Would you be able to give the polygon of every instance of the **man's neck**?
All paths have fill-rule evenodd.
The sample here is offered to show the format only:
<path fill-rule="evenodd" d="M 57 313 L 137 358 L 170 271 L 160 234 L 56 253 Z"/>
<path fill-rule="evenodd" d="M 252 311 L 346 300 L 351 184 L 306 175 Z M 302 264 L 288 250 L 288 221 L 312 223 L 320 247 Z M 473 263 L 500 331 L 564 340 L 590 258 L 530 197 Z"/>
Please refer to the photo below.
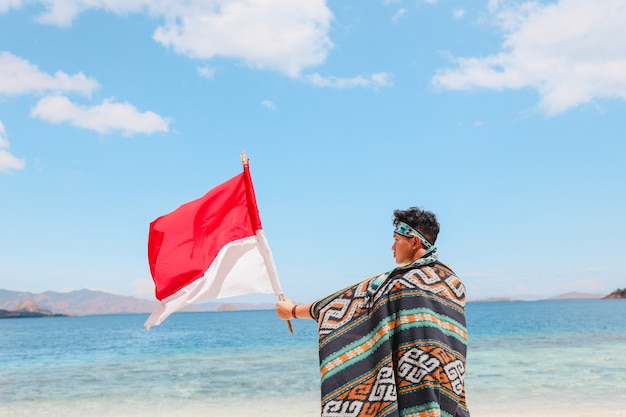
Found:
<path fill-rule="evenodd" d="M 421 246 L 414 255 L 411 261 L 412 262 L 416 260 L 421 258 L 426 252 L 426 250 L 422 247 Z"/>

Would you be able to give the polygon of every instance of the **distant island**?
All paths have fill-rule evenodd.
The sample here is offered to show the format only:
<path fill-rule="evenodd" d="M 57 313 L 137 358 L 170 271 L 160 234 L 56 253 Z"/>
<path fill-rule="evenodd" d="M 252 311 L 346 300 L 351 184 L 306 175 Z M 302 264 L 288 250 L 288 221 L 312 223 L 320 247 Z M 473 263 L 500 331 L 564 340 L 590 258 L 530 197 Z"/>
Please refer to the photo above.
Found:
<path fill-rule="evenodd" d="M 37 317 L 50 317 L 65 316 L 64 314 L 54 313 L 48 310 L 41 307 L 31 300 L 24 300 L 16 309 L 12 310 L 0 309 L 0 318 L 14 318 Z"/>
<path fill-rule="evenodd" d="M 5 290 L 0 289 L 0 318 L 60 316 L 77 316 L 107 314 L 144 314 L 149 315 L 158 305 L 158 301 L 129 296 L 120 295 L 101 291 L 83 289 L 67 292 L 59 292 L 49 291 L 42 293 L 35 293 Z M 188 312 L 260 310 L 273 309 L 275 304 L 233 303 L 206 302 L 192 305 L 187 307 L 183 310 Z"/>
<path fill-rule="evenodd" d="M 0 319 L 5 318 L 15 318 L 38 317 L 54 317 L 65 316 L 67 315 L 53 313 L 49 312 L 33 312 L 15 311 L 11 311 L 0 309 Z"/>
<path fill-rule="evenodd" d="M 605 294 L 590 293 L 572 292 L 566 293 L 547 298 L 532 297 L 532 298 L 527 297 L 525 298 L 497 297 L 484 298 L 480 299 L 471 299 L 467 302 L 505 302 L 526 301 L 549 300 L 558 300 L 581 299 L 601 299 L 606 298 Z"/>
<path fill-rule="evenodd" d="M 610 294 L 604 297 L 604 299 L 626 299 L 626 288 L 621 288 L 623 289 L 618 289 L 614 291 Z"/>
<path fill-rule="evenodd" d="M 157 307 L 158 302 L 137 297 L 120 295 L 101 291 L 83 289 L 67 292 L 59 292 L 49 291 L 42 293 L 35 293 L 5 290 L 0 289 L 0 318 L 36 317 L 77 316 L 107 314 L 144 314 L 148 315 Z M 263 310 L 274 310 L 274 303 L 259 303 L 205 302 L 188 306 L 182 311 L 193 312 L 213 312 Z M 619 289 L 608 295 L 571 292 L 547 298 L 549 300 L 576 299 L 613 299 L 626 298 L 626 289 Z M 513 302 L 522 300 L 506 297 L 494 297 L 482 299 L 471 299 L 467 302 Z"/>

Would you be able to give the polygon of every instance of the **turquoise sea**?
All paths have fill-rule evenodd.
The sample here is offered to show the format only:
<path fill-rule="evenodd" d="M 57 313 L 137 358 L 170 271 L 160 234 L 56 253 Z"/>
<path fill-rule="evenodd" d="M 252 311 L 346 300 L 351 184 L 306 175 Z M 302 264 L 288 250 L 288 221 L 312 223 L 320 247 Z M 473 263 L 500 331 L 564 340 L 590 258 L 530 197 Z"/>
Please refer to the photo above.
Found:
<path fill-rule="evenodd" d="M 296 335 L 291 335 L 272 310 L 210 313 L 176 313 L 147 333 L 142 326 L 148 314 L 9 319 L 0 319 L 0 416 L 5 417 L 102 417 L 215 416 L 306 417 L 319 416 L 319 388 L 315 322 L 302 320 L 293 322 Z M 469 303 L 467 307 L 469 348 L 466 382 L 469 406 L 473 416 L 626 416 L 626 300 L 588 300 Z"/>

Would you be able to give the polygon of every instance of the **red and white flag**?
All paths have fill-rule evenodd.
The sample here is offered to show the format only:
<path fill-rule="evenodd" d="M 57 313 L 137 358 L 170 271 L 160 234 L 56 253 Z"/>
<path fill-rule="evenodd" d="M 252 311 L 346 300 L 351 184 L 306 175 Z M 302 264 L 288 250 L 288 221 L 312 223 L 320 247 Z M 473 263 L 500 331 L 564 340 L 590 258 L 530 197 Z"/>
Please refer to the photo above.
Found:
<path fill-rule="evenodd" d="M 171 314 L 197 301 L 257 293 L 266 293 L 280 296 L 282 292 L 271 251 L 262 228 L 247 159 L 242 155 L 244 163 L 243 172 L 211 190 L 201 198 L 184 204 L 174 211 L 158 218 L 149 225 L 148 254 L 150 269 L 156 288 L 156 297 L 161 303 L 143 325 L 148 331 L 151 326 L 160 324 Z"/>

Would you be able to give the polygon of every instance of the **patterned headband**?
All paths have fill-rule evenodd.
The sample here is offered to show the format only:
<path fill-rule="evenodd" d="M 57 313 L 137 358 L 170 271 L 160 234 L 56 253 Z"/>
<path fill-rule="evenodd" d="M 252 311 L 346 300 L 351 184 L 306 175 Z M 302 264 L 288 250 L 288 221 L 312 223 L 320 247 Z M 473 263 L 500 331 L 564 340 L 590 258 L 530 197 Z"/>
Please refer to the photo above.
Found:
<path fill-rule="evenodd" d="M 427 239 L 416 230 L 409 225 L 403 222 L 397 220 L 394 222 L 395 228 L 394 232 L 400 235 L 407 237 L 418 237 L 422 242 L 424 246 L 427 250 L 434 248 Z"/>

